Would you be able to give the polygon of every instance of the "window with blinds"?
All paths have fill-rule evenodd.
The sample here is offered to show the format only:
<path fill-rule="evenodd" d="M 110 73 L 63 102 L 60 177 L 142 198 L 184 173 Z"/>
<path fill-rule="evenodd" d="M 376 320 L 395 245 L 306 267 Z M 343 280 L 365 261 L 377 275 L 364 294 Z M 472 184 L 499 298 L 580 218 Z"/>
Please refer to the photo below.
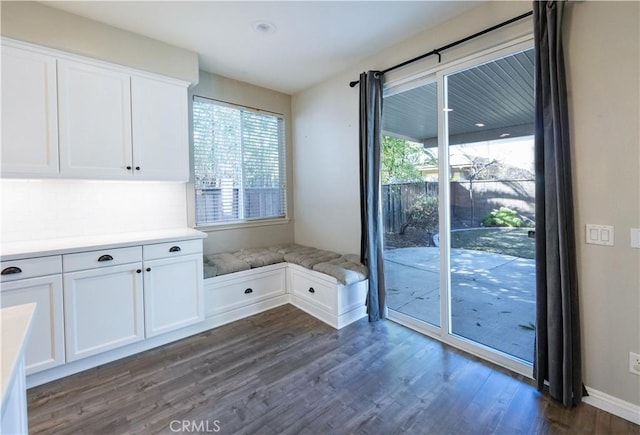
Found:
<path fill-rule="evenodd" d="M 259 219 L 281 218 L 286 216 L 285 154 L 284 145 L 284 121 L 282 116 L 231 105 L 199 97 L 193 97 L 193 122 L 196 226 L 205 226 L 210 224 L 238 222 Z"/>

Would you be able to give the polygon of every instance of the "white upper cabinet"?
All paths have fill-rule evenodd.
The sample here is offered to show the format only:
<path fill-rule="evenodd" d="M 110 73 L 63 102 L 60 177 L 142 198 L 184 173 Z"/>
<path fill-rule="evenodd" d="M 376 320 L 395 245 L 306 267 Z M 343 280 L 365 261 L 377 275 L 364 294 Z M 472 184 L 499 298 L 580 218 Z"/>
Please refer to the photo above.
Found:
<path fill-rule="evenodd" d="M 58 60 L 58 88 L 60 139 L 60 167 L 62 176 L 76 178 L 99 179 L 119 179 L 132 177 L 131 109 L 130 76 L 124 73 L 79 62 Z"/>
<path fill-rule="evenodd" d="M 1 123 L 2 127 L 1 144 L 2 175 L 22 177 L 29 175 L 40 177 L 58 176 L 58 145 L 56 81 L 56 59 L 50 56 L 6 46 L 2 46 L 2 68 L 1 72 L 2 98 Z"/>
<path fill-rule="evenodd" d="M 133 147 L 134 176 L 142 179 L 184 181 L 188 181 L 189 175 L 187 89 L 183 86 L 179 86 L 174 84 L 142 77 L 132 76 L 131 81 Z"/>
<path fill-rule="evenodd" d="M 189 83 L 15 41 L 2 40 L 2 176 L 36 178 L 46 177 L 125 180 L 189 181 L 188 108 L 187 87 Z"/>

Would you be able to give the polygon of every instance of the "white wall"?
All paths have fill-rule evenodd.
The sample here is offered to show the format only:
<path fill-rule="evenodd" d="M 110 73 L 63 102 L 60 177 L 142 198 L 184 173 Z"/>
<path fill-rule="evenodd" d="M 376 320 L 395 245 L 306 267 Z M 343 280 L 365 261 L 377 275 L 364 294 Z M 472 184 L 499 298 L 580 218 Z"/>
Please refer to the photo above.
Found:
<path fill-rule="evenodd" d="M 1 1 L 0 5 L 1 11 L 1 24 L 0 29 L 2 36 L 61 50 L 184 80 L 194 83 L 198 82 L 198 57 L 197 53 L 180 48 L 130 32 L 75 15 L 31 1 Z"/>
<path fill-rule="evenodd" d="M 566 46 L 572 141 L 574 150 L 574 174 L 577 215 L 576 230 L 578 246 L 584 356 L 584 378 L 586 385 L 634 405 L 640 405 L 640 378 L 628 373 L 628 351 L 640 352 L 640 251 L 629 248 L 629 227 L 640 226 L 640 140 L 638 135 L 639 105 L 638 72 L 639 58 L 639 4 L 635 2 L 570 2 L 566 25 L 567 42 Z M 293 96 L 292 103 L 294 121 L 295 227 L 296 242 L 344 252 L 358 252 L 360 240 L 358 166 L 358 88 L 350 89 L 347 82 L 357 79 L 359 72 L 370 69 L 382 69 L 522 13 L 531 7 L 530 2 L 488 2 L 438 27 L 381 52 L 360 65 Z M 528 20 L 446 52 L 443 63 L 533 30 Z M 612 248 L 584 245 L 584 224 L 588 223 L 615 224 L 617 244 Z M 387 78 L 392 79 L 429 68 L 435 61 L 431 59 L 404 69 Z"/>
<path fill-rule="evenodd" d="M 201 70 L 199 84 L 190 90 L 190 100 L 196 95 L 239 105 L 273 112 L 284 115 L 285 125 L 285 145 L 287 150 L 286 165 L 286 176 L 290 187 L 293 179 L 291 159 L 291 97 L 285 94 L 206 72 Z M 220 229 L 206 228 L 202 230 L 208 233 L 208 238 L 204 242 L 204 250 L 206 254 L 286 243 L 292 243 L 294 239 L 293 224 L 293 199 L 290 188 L 287 198 L 288 220 L 275 224 L 237 227 Z M 194 213 L 193 184 L 189 183 L 188 190 L 189 226 L 195 225 Z"/>
<path fill-rule="evenodd" d="M 640 404 L 640 377 L 628 372 L 628 351 L 640 352 L 640 250 L 630 248 L 630 228 L 640 226 L 640 2 L 581 2 L 572 4 L 567 17 L 566 57 L 569 92 L 572 151 L 575 164 L 574 173 L 580 295 L 584 357 L 584 380 L 588 386 L 635 404 Z M 615 247 L 607 247 L 585 244 L 585 227 L 587 223 L 606 224 L 615 226 Z"/>

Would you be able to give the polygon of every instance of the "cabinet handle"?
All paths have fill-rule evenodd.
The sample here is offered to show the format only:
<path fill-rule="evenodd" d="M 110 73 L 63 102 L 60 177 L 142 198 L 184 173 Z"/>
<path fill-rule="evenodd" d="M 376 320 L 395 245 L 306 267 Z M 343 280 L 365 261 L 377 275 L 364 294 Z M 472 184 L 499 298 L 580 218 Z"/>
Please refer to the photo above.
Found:
<path fill-rule="evenodd" d="M 137 269 L 136 272 L 137 273 L 139 274 L 143 271 L 141 269 Z"/>
<path fill-rule="evenodd" d="M 128 170 L 131 170 L 133 168 L 130 166 L 126 166 L 127 171 Z"/>
<path fill-rule="evenodd" d="M 250 288 L 246 288 L 248 289 L 245 289 L 244 294 L 249 294 L 253 292 L 254 291 Z"/>
<path fill-rule="evenodd" d="M 136 166 L 135 169 L 135 170 L 140 171 L 141 167 L 140 169 L 140 166 Z"/>
<path fill-rule="evenodd" d="M 110 255 L 107 254 L 103 255 L 98 258 L 98 262 L 112 261 L 113 259 L 114 258 Z"/>
<path fill-rule="evenodd" d="M 180 252 L 181 250 L 182 249 L 178 246 L 174 246 L 169 249 L 169 252 Z"/>
<path fill-rule="evenodd" d="M 9 275 L 13 274 L 22 273 L 22 271 L 19 267 L 11 266 L 13 267 L 8 267 L 2 270 L 1 275 Z"/>
<path fill-rule="evenodd" d="M 151 270 L 150 266 L 149 268 L 148 266 L 146 269 L 147 272 L 150 272 Z"/>
<path fill-rule="evenodd" d="M 307 290 L 311 293 L 315 293 L 315 289 L 312 287 L 311 287 Z"/>

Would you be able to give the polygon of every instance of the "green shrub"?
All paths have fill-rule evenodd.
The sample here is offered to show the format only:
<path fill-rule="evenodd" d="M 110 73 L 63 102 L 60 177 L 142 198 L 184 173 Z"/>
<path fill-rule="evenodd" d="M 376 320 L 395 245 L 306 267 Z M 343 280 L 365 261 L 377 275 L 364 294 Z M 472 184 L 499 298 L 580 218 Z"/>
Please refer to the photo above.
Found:
<path fill-rule="evenodd" d="M 500 227 L 521 227 L 523 224 L 523 220 L 518 216 L 517 212 L 508 208 L 504 207 L 500 207 L 499 209 L 495 209 L 488 214 L 482 221 L 483 225 L 487 227 L 495 226 Z"/>
<path fill-rule="evenodd" d="M 438 208 L 438 198 L 434 195 L 420 195 L 414 202 L 408 212 L 407 217 L 407 222 L 401 229 L 400 234 L 404 234 L 406 228 L 410 226 L 424 230 L 430 233 L 437 233 L 439 221 Z"/>

